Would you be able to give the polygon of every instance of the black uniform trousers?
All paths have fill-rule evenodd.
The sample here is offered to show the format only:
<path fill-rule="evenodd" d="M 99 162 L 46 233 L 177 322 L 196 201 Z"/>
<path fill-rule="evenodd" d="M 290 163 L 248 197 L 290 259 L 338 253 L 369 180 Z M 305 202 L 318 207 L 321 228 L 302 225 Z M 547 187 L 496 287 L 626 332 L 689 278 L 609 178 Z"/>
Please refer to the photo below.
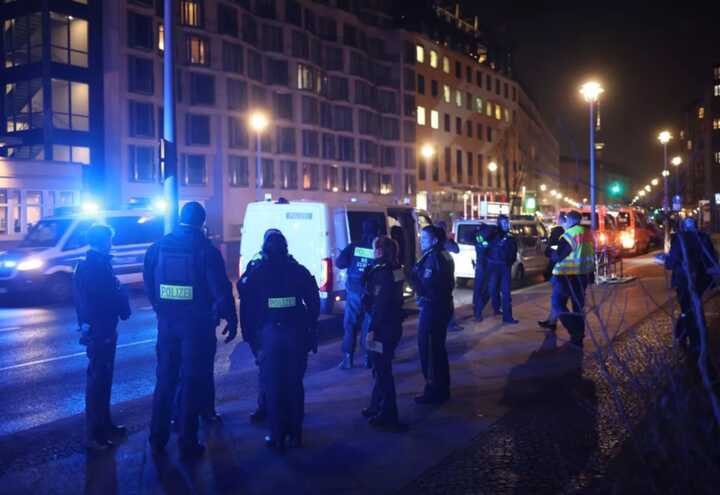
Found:
<path fill-rule="evenodd" d="M 512 320 L 511 277 L 511 267 L 505 263 L 500 263 L 488 262 L 488 288 L 491 299 L 494 312 L 498 313 L 502 306 L 503 320 Z"/>
<path fill-rule="evenodd" d="M 450 394 L 450 380 L 448 356 L 446 347 L 447 327 L 453 313 L 452 309 L 436 308 L 430 303 L 426 303 L 421 306 L 418 327 L 418 341 L 422 372 L 426 382 L 424 396 L 436 399 L 448 399 Z"/>
<path fill-rule="evenodd" d="M 150 441 L 158 445 L 165 445 L 170 438 L 170 422 L 176 390 L 180 387 L 178 419 L 179 423 L 179 446 L 189 446 L 197 443 L 198 418 L 208 401 L 208 376 L 212 373 L 209 358 L 215 338 L 214 333 L 214 324 L 211 318 L 200 318 L 188 315 L 175 315 L 171 316 L 158 316 L 158 326 L 156 384 L 154 393 L 150 435 Z"/>
<path fill-rule="evenodd" d="M 342 347 L 343 353 L 353 355 L 355 351 L 359 332 L 360 334 L 360 350 L 363 357 L 366 353 L 365 347 L 366 329 L 364 322 L 364 311 L 362 303 L 363 292 L 349 291 L 348 289 L 346 297 L 343 322 L 344 332 Z"/>
<path fill-rule="evenodd" d="M 251 346 L 251 351 L 255 360 L 255 362 L 258 366 L 258 386 L 257 407 L 257 411 L 261 413 L 267 413 L 265 393 L 263 385 L 262 378 L 260 370 L 260 350 L 255 345 Z"/>
<path fill-rule="evenodd" d="M 483 261 L 476 264 L 473 292 L 473 305 L 475 318 L 479 318 L 482 316 L 482 312 L 489 299 L 488 288 L 488 274 L 487 261 Z"/>
<path fill-rule="evenodd" d="M 260 371 L 271 435 L 279 441 L 288 434 L 300 439 L 302 432 L 302 424 L 304 416 L 304 389 L 303 380 L 307 365 L 307 343 L 305 337 L 298 329 L 276 323 L 268 323 L 263 327 L 261 337 Z"/>
<path fill-rule="evenodd" d="M 398 422 L 399 418 L 396 397 L 396 388 L 392 368 L 392 364 L 394 349 L 390 348 L 384 348 L 382 353 L 371 351 L 369 353 L 371 359 L 374 381 L 369 409 L 379 416 L 391 422 Z"/>
<path fill-rule="evenodd" d="M 110 413 L 110 404 L 117 339 L 116 327 L 118 322 L 90 326 L 90 336 L 86 350 L 89 361 L 87 371 L 87 378 L 85 396 L 86 436 L 87 440 L 101 440 L 106 439 L 107 433 L 112 423 Z"/>
<path fill-rule="evenodd" d="M 567 329 L 572 338 L 581 340 L 584 338 L 585 322 L 584 314 L 585 296 L 585 292 L 591 275 L 554 275 L 552 281 L 552 294 L 551 299 L 552 311 Z M 572 305 L 572 313 L 569 312 L 567 305 L 569 299 Z"/>
<path fill-rule="evenodd" d="M 700 343 L 700 336 L 698 328 L 698 322 L 692 298 L 692 294 L 686 284 L 676 287 L 677 296 L 680 307 L 681 313 L 675 325 L 675 337 L 683 342 L 687 338 L 692 346 L 698 346 Z M 705 316 L 702 307 L 702 301 L 701 299 L 700 315 L 697 315 L 700 319 L 701 324 L 705 327 Z M 702 293 L 699 293 L 697 297 L 702 298 Z"/>

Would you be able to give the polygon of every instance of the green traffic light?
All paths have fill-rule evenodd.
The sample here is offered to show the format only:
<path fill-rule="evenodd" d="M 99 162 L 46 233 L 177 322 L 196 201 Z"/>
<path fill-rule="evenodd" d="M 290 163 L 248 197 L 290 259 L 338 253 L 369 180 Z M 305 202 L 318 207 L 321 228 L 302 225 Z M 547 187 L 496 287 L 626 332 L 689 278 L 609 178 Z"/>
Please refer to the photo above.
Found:
<path fill-rule="evenodd" d="M 614 195 L 620 195 L 622 192 L 622 186 L 621 184 L 616 182 L 617 183 L 613 183 L 610 189 L 611 194 Z"/>

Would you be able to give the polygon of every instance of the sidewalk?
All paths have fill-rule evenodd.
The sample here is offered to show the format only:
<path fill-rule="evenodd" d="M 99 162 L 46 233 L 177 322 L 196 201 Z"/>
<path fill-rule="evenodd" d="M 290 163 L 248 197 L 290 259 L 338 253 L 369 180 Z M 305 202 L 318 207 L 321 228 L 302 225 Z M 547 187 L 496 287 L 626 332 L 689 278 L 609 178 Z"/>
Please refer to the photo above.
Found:
<path fill-rule="evenodd" d="M 310 366 L 305 380 L 306 394 L 305 447 L 280 456 L 264 448 L 262 440 L 266 428 L 251 425 L 247 418 L 254 407 L 255 395 L 254 386 L 232 386 L 243 381 L 254 384 L 256 372 L 246 345 L 239 345 L 234 352 L 221 347 L 216 366 L 219 384 L 218 405 L 224 423 L 202 434 L 210 449 L 204 459 L 190 464 L 179 462 L 175 442 L 171 441 L 166 459 L 153 459 L 147 446 L 147 428 L 134 433 L 112 453 L 91 457 L 79 452 L 17 472 L 11 472 L 0 478 L 0 493 L 128 493 L 268 493 L 287 494 L 314 493 L 390 493 L 398 491 L 487 430 L 511 408 L 517 408 L 518 402 L 508 398 L 509 380 L 533 388 L 532 376 L 561 383 L 579 369 L 580 353 L 547 349 L 546 335 L 535 323 L 548 315 L 550 284 L 540 284 L 513 293 L 514 314 L 521 324 L 504 327 L 497 318 L 489 317 L 479 324 L 470 319 L 469 292 L 458 297 L 457 317 L 465 329 L 448 335 L 453 399 L 441 407 L 415 406 L 413 399 L 423 388 L 416 346 L 416 316 L 405 322 L 405 335 L 396 355 L 395 372 L 401 418 L 411 427 L 407 433 L 380 432 L 369 427 L 359 413 L 368 402 L 371 380 L 368 370 L 341 371 L 334 368 L 339 358 L 338 341 L 322 345 L 318 354 L 310 356 Z M 594 288 L 588 295 L 588 304 L 597 303 L 610 338 L 643 320 L 670 296 L 660 267 L 650 277 L 622 285 Z M 558 346 L 567 341 L 567 333 L 558 328 Z M 593 315 L 589 324 L 595 329 L 601 326 Z M 588 336 L 585 353 L 592 352 L 593 344 Z M 594 332 L 600 340 L 605 338 L 601 332 Z"/>

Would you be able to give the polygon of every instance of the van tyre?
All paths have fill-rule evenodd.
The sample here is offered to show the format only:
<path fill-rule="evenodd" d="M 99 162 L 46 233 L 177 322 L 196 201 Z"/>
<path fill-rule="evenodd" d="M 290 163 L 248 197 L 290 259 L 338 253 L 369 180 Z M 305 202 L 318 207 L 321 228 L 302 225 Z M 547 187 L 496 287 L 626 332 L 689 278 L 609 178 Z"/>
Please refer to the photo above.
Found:
<path fill-rule="evenodd" d="M 65 302 L 71 299 L 72 295 L 72 277 L 68 274 L 57 273 L 50 277 L 46 286 L 46 292 L 52 302 Z"/>

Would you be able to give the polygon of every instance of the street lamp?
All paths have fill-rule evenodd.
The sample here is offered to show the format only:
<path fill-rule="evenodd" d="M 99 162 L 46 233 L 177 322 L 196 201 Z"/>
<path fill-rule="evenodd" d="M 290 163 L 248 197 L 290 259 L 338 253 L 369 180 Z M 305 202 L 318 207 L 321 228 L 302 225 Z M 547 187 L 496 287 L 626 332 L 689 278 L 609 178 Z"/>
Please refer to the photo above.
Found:
<path fill-rule="evenodd" d="M 256 195 L 256 201 L 262 201 L 261 190 L 262 185 L 261 178 L 261 136 L 263 132 L 269 125 L 269 119 L 262 111 L 255 111 L 250 114 L 249 121 L 251 129 L 256 132 L 256 179 L 255 183 Z"/>
<path fill-rule="evenodd" d="M 669 202 L 668 197 L 668 178 L 669 172 L 667 169 L 668 162 L 667 153 L 667 144 L 672 138 L 671 132 L 664 130 L 658 134 L 658 139 L 663 146 L 664 152 L 663 167 L 664 189 L 663 205 L 664 219 L 664 252 L 668 254 L 670 242 L 669 222 L 668 215 Z"/>
<path fill-rule="evenodd" d="M 595 131 L 594 108 L 604 90 L 598 82 L 595 81 L 585 82 L 581 88 L 580 92 L 585 100 L 589 104 L 590 126 L 590 140 L 589 147 L 590 163 L 591 215 L 591 227 L 594 232 L 597 228 L 597 222 L 595 214 L 596 210 L 595 172 Z"/>
<path fill-rule="evenodd" d="M 541 184 L 540 186 L 540 190 L 543 192 L 545 192 L 547 188 L 548 187 L 544 184 Z"/>
<path fill-rule="evenodd" d="M 679 171 L 680 170 L 676 171 L 675 180 L 675 191 L 676 195 L 680 200 L 680 192 L 679 175 Z M 674 167 L 679 168 L 683 161 L 681 156 L 675 156 L 672 160 L 671 162 Z"/>
<path fill-rule="evenodd" d="M 498 167 L 496 162 L 494 161 L 492 161 L 488 163 L 488 169 L 491 173 L 495 173 L 496 172 Z"/>
<path fill-rule="evenodd" d="M 651 182 L 652 186 L 657 186 L 659 182 L 657 178 L 653 178 Z"/>
<path fill-rule="evenodd" d="M 644 186 L 645 191 L 650 192 L 651 190 L 651 186 L 649 185 L 645 185 L 645 188 Z"/>

